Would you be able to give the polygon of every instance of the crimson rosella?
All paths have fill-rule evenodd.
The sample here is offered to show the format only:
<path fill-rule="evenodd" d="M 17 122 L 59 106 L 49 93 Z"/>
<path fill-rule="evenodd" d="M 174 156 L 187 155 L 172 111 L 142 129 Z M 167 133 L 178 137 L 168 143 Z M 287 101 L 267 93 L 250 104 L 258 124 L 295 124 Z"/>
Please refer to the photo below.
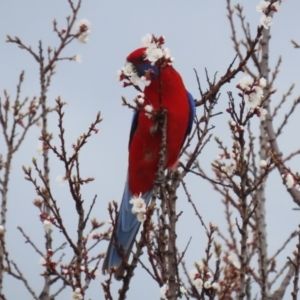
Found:
<path fill-rule="evenodd" d="M 154 112 L 160 110 L 160 100 L 162 103 L 162 108 L 167 111 L 166 140 L 166 151 L 165 168 L 176 168 L 180 151 L 187 136 L 190 132 L 192 127 L 195 111 L 195 106 L 193 97 L 187 91 L 180 75 L 170 64 L 165 64 L 161 69 L 158 77 L 158 67 L 147 59 L 145 54 L 146 48 L 139 48 L 131 53 L 126 60 L 133 65 L 138 76 L 142 77 L 151 70 L 151 81 L 149 85 L 144 88 L 144 95 L 145 101 L 141 106 L 142 110 L 137 110 L 134 114 L 130 133 L 129 148 L 129 163 L 127 179 L 117 221 L 116 235 L 112 235 L 102 270 L 104 273 L 112 267 L 116 267 L 115 278 L 122 278 L 124 271 L 124 257 L 127 261 L 135 240 L 136 235 L 139 229 L 140 225 L 137 215 L 132 213 L 132 203 L 129 202 L 133 196 L 141 195 L 147 205 L 151 198 L 153 186 L 158 169 L 159 159 L 159 155 L 162 139 L 161 131 L 154 132 L 151 130 L 155 125 L 155 120 L 145 112 L 145 106 L 151 105 Z M 117 243 L 124 254 L 122 259 L 116 246 Z"/>

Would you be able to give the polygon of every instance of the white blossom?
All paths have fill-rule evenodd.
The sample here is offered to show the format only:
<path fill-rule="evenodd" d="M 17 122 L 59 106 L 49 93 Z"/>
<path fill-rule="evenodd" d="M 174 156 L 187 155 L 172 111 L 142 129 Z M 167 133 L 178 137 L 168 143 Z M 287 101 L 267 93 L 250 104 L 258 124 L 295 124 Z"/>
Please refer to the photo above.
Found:
<path fill-rule="evenodd" d="M 174 60 L 174 59 L 175 58 L 171 57 L 171 53 L 169 48 L 165 48 L 163 49 L 164 57 L 170 61 L 171 62 L 175 61 Z"/>
<path fill-rule="evenodd" d="M 89 37 L 88 39 L 87 35 L 81 34 L 77 39 L 80 43 L 85 44 L 89 41 Z"/>
<path fill-rule="evenodd" d="M 123 65 L 122 70 L 126 76 L 133 76 L 131 75 L 136 74 L 134 65 L 132 63 L 128 62 L 126 62 L 124 66 Z"/>
<path fill-rule="evenodd" d="M 279 1 L 278 1 L 274 3 L 273 3 L 271 7 L 273 7 L 271 8 L 277 12 L 279 11 L 280 5 Z"/>
<path fill-rule="evenodd" d="M 196 265 L 198 269 L 203 269 L 204 267 L 203 261 L 201 260 L 195 263 L 195 265 Z"/>
<path fill-rule="evenodd" d="M 82 62 L 82 56 L 80 54 L 76 54 L 78 55 L 75 55 L 71 58 L 72 60 L 77 62 L 80 63 Z"/>
<path fill-rule="evenodd" d="M 240 264 L 230 255 L 228 255 L 227 258 L 230 263 L 237 269 L 240 269 Z"/>
<path fill-rule="evenodd" d="M 266 10 L 270 4 L 270 2 L 266 1 L 262 1 L 259 3 L 260 4 L 256 6 L 256 10 L 259 12 L 265 12 Z"/>
<path fill-rule="evenodd" d="M 121 81 L 122 79 L 121 75 L 123 74 L 122 70 L 117 70 L 117 74 L 116 77 L 118 81 Z"/>
<path fill-rule="evenodd" d="M 45 265 L 46 263 L 46 259 L 43 257 L 41 257 L 39 261 L 40 266 L 41 265 Z"/>
<path fill-rule="evenodd" d="M 56 181 L 60 184 L 58 185 L 63 186 L 66 184 L 66 180 L 65 176 L 59 175 L 56 177 Z"/>
<path fill-rule="evenodd" d="M 18 116 L 16 117 L 21 118 L 28 113 L 28 108 L 24 107 L 22 108 L 20 108 L 18 112 Z"/>
<path fill-rule="evenodd" d="M 44 151 L 43 143 L 41 142 L 39 142 L 36 148 L 36 150 L 38 153 L 38 154 L 42 155 Z"/>
<path fill-rule="evenodd" d="M 195 287 L 199 289 L 202 288 L 203 284 L 203 282 L 197 269 L 192 269 L 190 273 L 190 278 L 192 283 Z"/>
<path fill-rule="evenodd" d="M 130 79 L 131 83 L 134 85 L 138 85 L 140 80 L 140 79 L 137 74 L 132 74 L 129 79 Z"/>
<path fill-rule="evenodd" d="M 192 269 L 190 272 L 189 278 L 190 276 L 191 281 L 195 280 L 196 277 L 200 276 L 199 271 L 196 269 Z"/>
<path fill-rule="evenodd" d="M 143 105 L 145 100 L 144 97 L 145 97 L 144 93 L 139 93 L 136 98 L 136 102 L 140 105 Z"/>
<path fill-rule="evenodd" d="M 230 125 L 234 127 L 235 125 L 236 127 L 236 122 L 232 120 L 230 120 Z"/>
<path fill-rule="evenodd" d="M 263 99 L 263 88 L 260 86 L 254 86 L 254 92 L 257 96 L 257 97 L 261 99 L 262 97 Z"/>
<path fill-rule="evenodd" d="M 272 18 L 271 16 L 267 16 L 264 14 L 263 14 L 260 19 L 261 26 L 262 25 L 265 29 L 269 29 L 269 28 L 272 24 Z"/>
<path fill-rule="evenodd" d="M 285 183 L 288 189 L 292 188 L 293 187 L 295 183 L 294 178 L 292 174 L 288 173 L 289 174 L 283 175 L 285 180 Z"/>
<path fill-rule="evenodd" d="M 43 225 L 46 232 L 48 233 L 52 231 L 52 222 L 48 221 L 49 220 L 44 220 Z"/>
<path fill-rule="evenodd" d="M 151 114 L 153 110 L 153 106 L 151 105 L 146 105 L 144 108 L 146 112 L 145 114 L 148 118 L 152 118 L 152 114 Z"/>
<path fill-rule="evenodd" d="M 210 281 L 206 281 L 203 286 L 205 289 L 210 289 L 211 287 L 211 282 Z"/>
<path fill-rule="evenodd" d="M 233 175 L 233 174 L 235 170 L 234 166 L 231 162 L 231 164 L 223 166 L 222 169 L 226 174 L 230 176 Z"/>
<path fill-rule="evenodd" d="M 164 53 L 162 49 L 161 48 L 157 48 L 155 44 L 151 44 L 146 50 L 145 52 L 146 56 L 146 59 L 150 62 L 154 64 L 155 62 L 164 56 Z"/>
<path fill-rule="evenodd" d="M 130 199 L 129 203 L 133 204 L 132 208 L 132 212 L 133 214 L 137 214 L 146 212 L 146 204 L 144 199 L 142 197 L 141 199 L 141 194 L 138 196 L 134 196 Z"/>
<path fill-rule="evenodd" d="M 261 88 L 265 88 L 267 83 L 266 79 L 262 77 L 262 78 L 259 79 L 259 85 Z"/>
<path fill-rule="evenodd" d="M 160 297 L 161 299 L 165 300 L 169 299 L 167 297 L 168 290 L 168 286 L 169 285 L 165 284 L 160 288 Z"/>
<path fill-rule="evenodd" d="M 171 57 L 171 53 L 169 48 L 161 48 L 161 45 L 153 40 L 153 36 L 149 34 L 148 34 L 142 38 L 142 42 L 143 46 L 147 47 L 146 51 L 145 52 L 146 56 L 145 59 L 147 59 L 153 65 L 160 59 L 164 57 L 166 59 L 170 62 L 169 63 L 174 61 L 174 57 Z"/>
<path fill-rule="evenodd" d="M 259 165 L 261 168 L 265 168 L 267 166 L 267 162 L 265 160 L 261 160 L 259 164 Z"/>
<path fill-rule="evenodd" d="M 242 90 L 246 91 L 250 91 L 251 87 L 253 84 L 253 78 L 248 75 L 246 76 L 245 76 L 240 80 L 239 85 Z"/>
<path fill-rule="evenodd" d="M 83 299 L 83 295 L 81 294 L 81 290 L 80 288 L 76 288 L 72 294 L 71 295 L 72 299 L 75 300 L 81 300 Z"/>
<path fill-rule="evenodd" d="M 152 43 L 152 35 L 150 34 L 146 34 L 146 36 L 142 37 L 142 45 L 145 47 L 149 47 Z"/>
<path fill-rule="evenodd" d="M 39 100 L 35 99 L 33 100 L 29 103 L 27 103 L 26 107 L 26 111 L 28 111 L 30 113 L 35 113 L 37 108 L 38 108 L 39 104 Z"/>
<path fill-rule="evenodd" d="M 180 283 L 180 292 L 183 294 L 187 294 L 187 290 L 186 289 L 182 283 Z"/>
<path fill-rule="evenodd" d="M 132 197 L 129 202 L 133 205 L 132 208 L 132 213 L 137 215 L 137 220 L 140 222 L 144 222 L 146 218 L 146 213 L 145 215 L 146 209 L 146 203 L 144 199 L 142 198 L 141 197 L 141 193 L 140 195 Z"/>
<path fill-rule="evenodd" d="M 78 37 L 77 35 L 77 40 L 81 43 L 87 43 L 88 41 L 88 36 L 90 33 L 90 29 L 91 25 L 89 21 L 86 19 L 81 19 L 76 25 L 77 31 Z"/>
<path fill-rule="evenodd" d="M 137 216 L 137 220 L 140 222 L 144 222 L 146 219 L 146 214 L 142 212 L 143 213 L 138 213 Z"/>
<path fill-rule="evenodd" d="M 151 82 L 152 81 L 148 80 L 145 76 L 143 76 L 139 79 L 142 81 L 142 84 L 143 82 L 145 86 L 149 86 Z"/>
<path fill-rule="evenodd" d="M 88 32 L 88 34 L 91 26 L 91 23 L 86 19 L 80 19 L 82 20 L 78 21 L 76 25 L 77 33 L 81 33 L 89 31 Z"/>
<path fill-rule="evenodd" d="M 198 289 L 202 288 L 203 284 L 203 280 L 199 278 L 196 278 L 193 282 L 192 280 L 192 284 Z"/>
<path fill-rule="evenodd" d="M 68 269 L 63 269 L 63 273 L 65 274 L 69 274 L 70 270 Z"/>
<path fill-rule="evenodd" d="M 120 82 L 122 79 L 122 74 L 123 74 L 129 78 L 130 82 L 134 85 L 138 85 L 140 80 L 140 79 L 133 64 L 129 62 L 126 62 L 122 69 L 117 71 L 117 77 Z"/>
<path fill-rule="evenodd" d="M 261 102 L 261 98 L 260 94 L 258 94 L 254 92 L 253 93 L 247 94 L 244 95 L 244 99 L 246 104 L 247 105 L 251 108 L 256 108 Z"/>
<path fill-rule="evenodd" d="M 143 105 L 145 100 L 142 98 L 137 98 L 137 103 L 141 105 Z"/>
<path fill-rule="evenodd" d="M 39 106 L 40 102 L 38 99 L 34 99 L 36 100 L 33 100 L 32 105 L 33 106 L 37 108 Z"/>
<path fill-rule="evenodd" d="M 0 225 L 0 235 L 3 235 L 5 230 L 4 226 L 2 225 Z"/>
<path fill-rule="evenodd" d="M 212 283 L 211 287 L 216 290 L 220 289 L 219 288 L 219 284 L 217 282 L 213 282 L 215 283 Z"/>
<path fill-rule="evenodd" d="M 260 107 L 256 108 L 258 109 L 260 117 L 261 120 L 264 121 L 267 114 L 268 114 L 266 109 Z"/>

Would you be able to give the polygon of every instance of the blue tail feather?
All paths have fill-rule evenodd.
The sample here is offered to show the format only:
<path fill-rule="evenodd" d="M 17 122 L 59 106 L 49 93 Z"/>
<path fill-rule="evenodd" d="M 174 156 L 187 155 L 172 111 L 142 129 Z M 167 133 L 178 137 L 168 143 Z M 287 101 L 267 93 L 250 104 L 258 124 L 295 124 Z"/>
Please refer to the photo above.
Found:
<path fill-rule="evenodd" d="M 129 256 L 132 246 L 141 223 L 137 220 L 137 216 L 131 212 L 133 205 L 129 202 L 133 195 L 130 191 L 128 185 L 128 179 L 126 182 L 122 200 L 121 205 L 119 211 L 119 216 L 117 222 L 117 227 L 116 232 L 118 244 L 121 246 L 126 256 Z M 119 254 L 118 251 L 113 242 L 114 238 L 112 236 L 111 240 L 106 257 L 106 265 L 104 262 L 103 269 L 109 270 L 112 266 L 117 267 L 122 263 L 122 259 Z M 147 206 L 148 206 L 152 195 L 152 191 L 148 191 L 141 196 L 146 202 Z"/>

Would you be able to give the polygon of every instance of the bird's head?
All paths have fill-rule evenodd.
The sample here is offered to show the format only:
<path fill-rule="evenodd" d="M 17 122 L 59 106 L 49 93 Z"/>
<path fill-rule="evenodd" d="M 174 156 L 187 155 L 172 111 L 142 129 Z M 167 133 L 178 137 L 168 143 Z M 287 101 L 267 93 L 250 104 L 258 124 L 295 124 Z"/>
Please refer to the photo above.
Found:
<path fill-rule="evenodd" d="M 157 66 L 153 65 L 147 60 L 147 56 L 145 53 L 145 52 L 147 48 L 145 47 L 137 49 L 131 53 L 127 56 L 127 62 L 129 62 L 133 64 L 139 77 L 140 77 L 144 76 L 146 72 L 150 69 L 153 71 L 153 76 L 157 76 L 158 74 L 158 70 Z"/>

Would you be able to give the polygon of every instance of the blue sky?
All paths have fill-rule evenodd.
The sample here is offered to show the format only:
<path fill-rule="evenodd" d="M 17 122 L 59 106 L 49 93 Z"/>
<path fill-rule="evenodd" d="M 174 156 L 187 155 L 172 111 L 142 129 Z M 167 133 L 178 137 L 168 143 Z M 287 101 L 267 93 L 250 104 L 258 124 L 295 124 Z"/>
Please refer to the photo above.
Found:
<path fill-rule="evenodd" d="M 199 100 L 199 93 L 193 69 L 197 69 L 202 86 L 206 88 L 204 67 L 212 77 L 215 72 L 222 76 L 235 55 L 230 38 L 230 29 L 226 14 L 226 1 L 215 0 L 205 1 L 160 1 L 142 2 L 137 0 L 121 1 L 90 1 L 84 0 L 77 19 L 86 18 L 92 23 L 90 41 L 84 45 L 74 41 L 64 52 L 65 56 L 82 55 L 82 63 L 63 61 L 59 63 L 48 94 L 48 103 L 53 105 L 57 95 L 67 102 L 65 120 L 66 138 L 69 149 L 78 136 L 87 129 L 100 109 L 104 121 L 99 126 L 99 133 L 91 138 L 80 156 L 83 175 L 95 177 L 95 181 L 82 189 L 87 207 L 94 195 L 99 195 L 92 216 L 104 221 L 108 221 L 107 203 L 112 200 L 120 200 L 125 182 L 127 163 L 127 147 L 132 112 L 121 104 L 121 95 L 130 100 L 137 94 L 132 88 L 123 89 L 116 79 L 116 72 L 124 64 L 126 56 L 141 45 L 141 37 L 148 33 L 166 36 L 166 43 L 175 59 L 174 66 L 181 74 L 188 90 Z M 58 41 L 52 29 L 52 22 L 55 17 L 62 29 L 65 25 L 65 18 L 70 12 L 67 1 L 34 1 L 0 0 L 0 93 L 5 89 L 14 97 L 17 80 L 21 70 L 25 70 L 25 79 L 22 90 L 22 96 L 31 98 L 39 93 L 38 65 L 29 54 L 13 45 L 5 42 L 6 34 L 20 37 L 24 43 L 37 50 L 38 41 L 42 40 L 44 47 L 58 45 Z M 40 292 L 42 267 L 38 263 L 40 257 L 24 241 L 16 227 L 21 226 L 43 250 L 43 228 L 38 217 L 38 211 L 31 205 L 35 195 L 34 188 L 24 180 L 21 165 L 30 166 L 32 157 L 42 160 L 36 151 L 39 134 L 39 127 L 32 129 L 14 160 L 11 176 L 8 210 L 7 242 L 12 257 L 19 265 L 35 290 Z M 284 1 L 279 13 L 275 17 L 271 32 L 270 67 L 274 67 L 279 55 L 283 56 L 282 70 L 275 85 L 278 91 L 273 98 L 275 104 L 293 81 L 297 83 L 300 60 L 299 52 L 292 47 L 290 40 L 300 41 L 299 30 L 300 1 L 295 0 Z M 298 213 L 290 210 L 295 206 L 283 187 L 279 175 L 275 172 L 268 181 L 267 198 L 267 218 L 269 233 L 269 252 L 273 253 L 298 223 Z M 188 269 L 192 268 L 193 262 L 204 256 L 205 234 L 182 192 L 180 191 L 178 205 L 184 212 L 178 224 L 178 246 L 183 250 L 190 236 L 194 236 L 186 258 Z M 190 190 L 205 221 L 224 227 L 224 209 L 219 195 L 215 193 L 207 182 L 188 175 L 187 180 Z M 55 179 L 57 175 L 63 174 L 63 165 L 51 155 L 51 185 L 65 215 L 68 228 L 72 231 L 75 220 L 71 198 L 66 187 L 59 186 Z M 140 267 L 134 279 L 127 299 L 137 299 L 142 295 L 145 300 L 158 298 L 159 288 Z M 295 115 L 279 142 L 284 155 L 300 146 L 294 134 L 299 131 Z M 10 278 L 5 278 L 5 287 L 8 299 L 14 299 L 23 294 L 25 299 L 31 299 L 22 284 Z M 230 148 L 230 134 L 227 128 L 228 115 L 224 114 L 214 120 L 214 135 L 222 137 Z M 253 36 L 259 23 L 260 14 L 255 11 L 256 2 L 242 0 Z M 211 163 L 218 153 L 215 142 L 211 142 L 201 155 L 200 164 L 209 172 Z M 227 90 L 237 94 L 235 87 L 242 75 L 238 76 L 230 84 L 223 87 L 217 111 L 225 111 L 227 104 Z M 99 282 L 105 279 L 100 276 L 91 286 L 87 296 L 93 299 L 103 294 Z M 54 113 L 49 120 L 49 130 L 57 134 L 57 119 Z M 55 232 L 54 244 L 58 246 L 62 240 L 59 232 Z M 68 299 L 71 292 L 68 288 L 58 299 Z M 290 253 L 286 251 L 281 258 L 281 264 Z M 0 137 L 0 153 L 4 152 L 3 142 Z M 105 251 L 106 247 L 103 242 L 98 251 Z M 299 86 L 295 87 L 294 99 L 299 92 Z M 280 125 L 281 115 L 273 122 Z M 295 160 L 291 167 L 296 168 Z M 289 109 L 287 103 L 284 113 Z M 116 283 L 114 293 L 118 292 Z"/>

